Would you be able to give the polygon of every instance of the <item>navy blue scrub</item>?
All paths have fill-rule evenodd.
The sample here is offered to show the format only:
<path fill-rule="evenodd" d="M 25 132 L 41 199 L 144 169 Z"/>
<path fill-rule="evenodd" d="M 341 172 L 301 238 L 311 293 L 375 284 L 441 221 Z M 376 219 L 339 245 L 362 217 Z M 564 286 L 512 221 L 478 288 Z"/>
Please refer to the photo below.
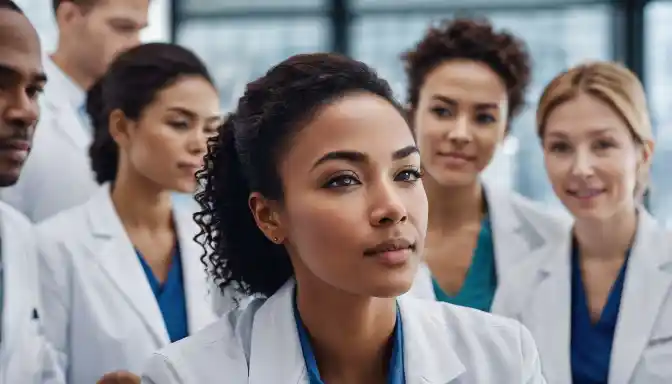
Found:
<path fill-rule="evenodd" d="M 403 340 L 402 321 L 399 309 L 397 306 L 397 317 L 393 335 L 393 346 L 387 380 L 388 384 L 405 384 L 404 362 L 403 355 Z M 299 339 L 303 354 L 310 384 L 324 384 L 320 375 L 317 364 L 307 331 L 302 323 L 295 300 L 294 298 L 294 313 Z"/>
<path fill-rule="evenodd" d="M 579 262 L 578 247 L 575 242 L 572 250 L 571 329 L 571 364 L 573 384 L 607 384 L 613 340 L 617 321 L 629 255 L 626 255 L 626 259 L 617 278 L 612 287 L 600 317 L 595 324 L 591 320 Z"/>
<path fill-rule="evenodd" d="M 171 341 L 174 342 L 182 339 L 188 336 L 188 328 L 187 311 L 180 251 L 177 245 L 174 250 L 171 264 L 166 281 L 162 284 L 160 284 L 150 267 L 145 261 L 141 253 L 136 250 L 139 259 L 158 304 Z"/>

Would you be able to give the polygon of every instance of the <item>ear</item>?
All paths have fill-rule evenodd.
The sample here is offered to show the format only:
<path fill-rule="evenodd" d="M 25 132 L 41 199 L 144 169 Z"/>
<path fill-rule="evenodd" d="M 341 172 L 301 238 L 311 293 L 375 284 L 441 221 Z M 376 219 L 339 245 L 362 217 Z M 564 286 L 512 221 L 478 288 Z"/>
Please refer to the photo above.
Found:
<path fill-rule="evenodd" d="M 128 147 L 130 140 L 130 134 L 131 126 L 133 122 L 129 120 L 121 110 L 117 109 L 112 111 L 109 116 L 108 127 L 110 135 L 121 149 Z"/>
<path fill-rule="evenodd" d="M 248 204 L 256 223 L 258 227 L 265 235 L 269 240 L 277 244 L 283 243 L 285 239 L 285 235 L 280 216 L 279 205 L 277 201 L 268 199 L 258 192 L 255 192 L 249 195 Z"/>
<path fill-rule="evenodd" d="M 645 140 L 640 147 L 638 163 L 638 169 L 649 168 L 651 164 L 655 146 L 654 142 L 650 140 Z"/>
<path fill-rule="evenodd" d="M 79 6 L 72 1 L 63 1 L 58 7 L 56 11 L 56 18 L 57 24 L 61 27 L 70 24 L 74 21 L 77 20 L 83 16 L 83 11 L 80 6 Z"/>

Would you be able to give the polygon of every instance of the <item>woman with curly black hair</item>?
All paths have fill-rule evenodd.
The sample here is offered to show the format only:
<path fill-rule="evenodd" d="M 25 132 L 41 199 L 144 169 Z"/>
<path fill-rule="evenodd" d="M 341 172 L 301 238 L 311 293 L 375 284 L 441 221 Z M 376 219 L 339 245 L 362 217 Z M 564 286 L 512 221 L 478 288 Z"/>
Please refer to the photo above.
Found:
<path fill-rule="evenodd" d="M 91 164 L 101 188 L 88 202 L 60 213 L 37 225 L 37 239 L 40 250 L 41 283 L 48 323 L 45 332 L 54 342 L 70 384 L 91 384 L 111 372 L 122 370 L 138 375 L 142 364 L 154 351 L 199 330 L 217 319 L 208 291 L 207 276 L 200 262 L 200 247 L 192 240 L 199 230 L 192 218 L 193 211 L 172 203 L 172 192 L 194 193 L 196 185 L 195 171 L 200 168 L 207 146 L 207 138 L 216 134 L 222 120 L 217 92 L 205 65 L 192 52 L 173 44 L 154 43 L 139 46 L 120 54 L 114 61 L 105 76 L 87 92 L 87 107 L 94 129 L 94 140 L 90 148 Z"/>
<path fill-rule="evenodd" d="M 363 63 L 329 53 L 292 56 L 249 85 L 217 139 L 210 142 L 205 167 L 198 174 L 203 190 L 196 196 L 203 210 L 195 216 L 202 229 L 200 238 L 210 270 L 221 288 L 234 287 L 243 294 L 260 296 L 243 309 L 235 310 L 210 327 L 156 354 L 148 363 L 142 382 L 158 384 L 193 383 L 267 384 L 272 383 L 449 383 L 543 383 L 536 348 L 527 330 L 514 321 L 455 306 L 407 297 L 399 298 L 412 284 L 424 245 L 427 220 L 427 200 L 421 180 L 420 157 L 402 109 L 394 99 L 389 85 Z"/>
<path fill-rule="evenodd" d="M 409 81 L 408 95 L 411 118 L 426 175 L 425 183 L 430 209 L 428 232 L 424 253 L 426 264 L 421 267 L 411 294 L 487 311 L 500 312 L 505 304 L 498 292 L 517 280 L 516 268 L 526 255 L 547 243 L 548 239 L 563 232 L 567 224 L 564 219 L 514 193 L 499 190 L 483 183 L 480 175 L 490 163 L 497 148 L 509 132 L 513 120 L 524 106 L 525 92 L 530 80 L 530 59 L 523 42 L 508 32 L 498 32 L 487 20 L 455 19 L 430 29 L 416 47 L 403 56 Z"/>

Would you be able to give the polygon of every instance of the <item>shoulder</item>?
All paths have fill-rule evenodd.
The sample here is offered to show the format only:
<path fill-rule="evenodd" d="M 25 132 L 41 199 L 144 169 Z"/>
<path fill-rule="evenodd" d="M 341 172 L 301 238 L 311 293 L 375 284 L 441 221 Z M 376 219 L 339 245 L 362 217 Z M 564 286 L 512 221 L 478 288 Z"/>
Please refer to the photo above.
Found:
<path fill-rule="evenodd" d="M 33 225 L 24 215 L 14 208 L 8 204 L 0 201 L 0 220 L 4 225 L 8 225 L 18 230 L 22 233 L 31 233 L 33 229 Z"/>
<path fill-rule="evenodd" d="M 502 381 L 513 382 L 536 383 L 541 376 L 540 362 L 536 346 L 530 333 L 522 324 L 515 320 L 469 308 L 436 301 L 420 300 L 413 298 L 403 298 L 403 307 L 413 320 L 413 337 L 425 348 L 438 352 L 433 354 L 447 355 L 453 353 L 464 367 L 469 379 L 480 382 L 490 382 L 482 378 L 489 377 L 495 378 L 494 382 Z M 438 353 L 440 351 L 445 351 L 446 345 L 453 351 Z M 508 377 L 512 380 L 503 380 Z"/>
<path fill-rule="evenodd" d="M 145 366 L 143 377 L 143 382 L 154 383 L 170 383 L 215 382 L 223 380 L 218 375 L 222 372 L 227 372 L 229 382 L 246 382 L 248 375 L 249 347 L 251 340 L 251 328 L 256 312 L 266 300 L 255 299 L 242 309 L 232 310 L 217 321 L 191 336 L 170 345 L 160 351 L 155 353 Z"/>
<path fill-rule="evenodd" d="M 84 204 L 63 210 L 48 218 L 40 222 L 36 226 L 36 231 L 38 235 L 46 235 L 57 234 L 60 236 L 68 236 L 69 234 L 76 235 L 81 235 L 81 233 L 78 234 L 73 231 L 73 226 L 85 220 L 87 208 L 86 204 Z"/>
<path fill-rule="evenodd" d="M 547 204 L 532 200 L 514 192 L 510 192 L 509 198 L 513 207 L 517 212 L 531 220 L 547 224 L 549 226 L 553 226 L 561 228 L 568 228 L 571 224 L 572 221 L 571 216 L 560 208 Z"/>

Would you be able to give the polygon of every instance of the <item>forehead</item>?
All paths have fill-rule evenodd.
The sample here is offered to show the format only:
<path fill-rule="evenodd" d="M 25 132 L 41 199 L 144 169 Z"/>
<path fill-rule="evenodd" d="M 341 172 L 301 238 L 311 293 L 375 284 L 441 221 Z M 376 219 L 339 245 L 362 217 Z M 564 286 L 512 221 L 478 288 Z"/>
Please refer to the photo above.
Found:
<path fill-rule="evenodd" d="M 314 162 L 328 152 L 347 150 L 357 151 L 368 155 L 375 160 L 382 157 L 386 161 L 391 161 L 392 152 L 415 143 L 409 127 L 406 121 L 393 105 L 386 100 L 378 96 L 363 93 L 349 95 L 335 101 L 320 109 L 295 138 L 285 159 L 291 166 L 312 167 Z"/>
<path fill-rule="evenodd" d="M 139 23 L 145 23 L 148 16 L 149 0 L 102 0 L 92 8 L 91 15 L 101 16 L 111 18 L 125 18 L 132 19 Z"/>
<path fill-rule="evenodd" d="M 441 95 L 464 101 L 492 103 L 506 101 L 507 95 L 506 87 L 500 76 L 484 63 L 468 60 L 450 60 L 439 65 L 427 74 L 422 89 L 422 93 L 429 97 L 436 95 Z"/>
<path fill-rule="evenodd" d="M 42 67 L 41 48 L 39 38 L 34 28 L 25 16 L 11 10 L 0 9 L 0 65 L 10 68 L 27 77 L 31 77 L 42 72 Z"/>
<path fill-rule="evenodd" d="M 185 109 L 203 116 L 208 116 L 219 115 L 219 101 L 217 93 L 214 87 L 206 80 L 199 76 L 187 76 L 179 79 L 173 84 L 158 92 L 155 99 L 155 103 L 167 108 L 176 108 Z"/>
<path fill-rule="evenodd" d="M 610 105 L 596 97 L 581 93 L 576 97 L 560 105 L 549 115 L 546 126 L 546 132 L 549 134 L 554 133 L 561 133 L 571 136 L 579 136 L 607 131 L 612 132 L 619 132 L 625 134 L 629 134 L 629 128 L 623 119 Z"/>

